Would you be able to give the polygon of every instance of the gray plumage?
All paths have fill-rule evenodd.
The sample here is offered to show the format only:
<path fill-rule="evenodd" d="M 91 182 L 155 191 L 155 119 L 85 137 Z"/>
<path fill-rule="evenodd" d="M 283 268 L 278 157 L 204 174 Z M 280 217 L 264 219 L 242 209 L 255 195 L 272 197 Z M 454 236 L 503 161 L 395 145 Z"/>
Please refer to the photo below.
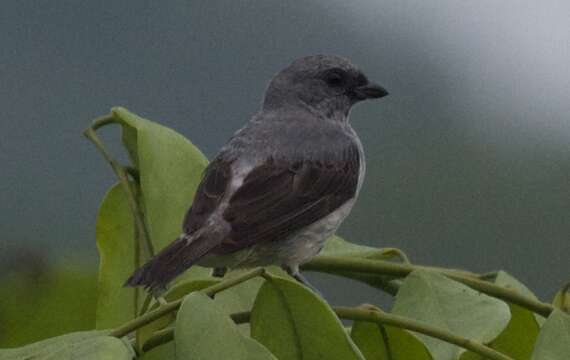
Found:
<path fill-rule="evenodd" d="M 299 280 L 304 281 L 298 270 L 299 265 L 308 261 L 320 251 L 326 239 L 332 235 L 351 210 L 361 186 L 365 170 L 364 154 L 358 137 L 348 122 L 349 109 L 357 102 L 370 98 L 379 98 L 388 94 L 383 88 L 371 82 L 349 61 L 335 56 L 318 55 L 298 59 L 274 77 L 268 86 L 261 110 L 242 128 L 235 133 L 205 170 L 193 203 L 184 220 L 182 235 L 134 273 L 126 282 L 127 286 L 144 286 L 157 293 L 164 289 L 169 282 L 194 264 L 217 268 L 236 268 L 271 265 L 280 265 Z"/>

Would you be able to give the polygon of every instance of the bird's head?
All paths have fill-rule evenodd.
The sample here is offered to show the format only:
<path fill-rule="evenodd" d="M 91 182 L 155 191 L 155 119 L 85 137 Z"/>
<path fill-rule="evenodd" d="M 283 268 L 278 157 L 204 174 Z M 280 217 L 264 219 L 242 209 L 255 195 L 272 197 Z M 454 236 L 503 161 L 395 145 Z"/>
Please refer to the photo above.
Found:
<path fill-rule="evenodd" d="M 327 116 L 341 115 L 346 116 L 353 105 L 364 100 L 385 97 L 389 93 L 381 86 L 372 82 L 354 65 L 344 58 L 330 55 L 315 55 L 297 59 L 287 67 L 275 75 L 267 88 L 263 105 L 265 109 L 275 109 L 299 106 L 303 106 L 322 112 Z"/>

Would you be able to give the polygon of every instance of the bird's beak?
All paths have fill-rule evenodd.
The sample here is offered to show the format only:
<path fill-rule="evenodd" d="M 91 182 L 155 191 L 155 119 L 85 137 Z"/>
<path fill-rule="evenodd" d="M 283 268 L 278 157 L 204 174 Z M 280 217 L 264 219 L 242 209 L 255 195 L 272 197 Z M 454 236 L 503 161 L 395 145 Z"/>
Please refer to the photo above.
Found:
<path fill-rule="evenodd" d="M 388 91 L 381 86 L 373 82 L 369 82 L 366 84 L 358 87 L 354 89 L 356 96 L 359 100 L 372 99 L 381 98 L 386 96 L 389 94 Z"/>

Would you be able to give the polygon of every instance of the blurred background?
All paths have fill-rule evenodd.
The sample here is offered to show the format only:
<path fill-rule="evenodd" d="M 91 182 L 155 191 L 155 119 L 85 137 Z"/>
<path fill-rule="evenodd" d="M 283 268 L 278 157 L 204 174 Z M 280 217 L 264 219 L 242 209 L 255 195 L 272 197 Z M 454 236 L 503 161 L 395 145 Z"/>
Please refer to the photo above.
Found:
<path fill-rule="evenodd" d="M 390 91 L 390 97 L 355 108 L 351 119 L 367 151 L 368 174 L 358 203 L 339 233 L 355 243 L 402 248 L 416 263 L 468 269 L 479 272 L 504 269 L 528 285 L 542 300 L 550 302 L 555 291 L 570 279 L 570 120 L 570 3 L 566 1 L 381 1 L 375 0 L 241 1 L 51 1 L 3 1 L 0 12 L 0 289 L 0 346 L 12 346 L 71 330 L 92 328 L 96 290 L 97 253 L 95 245 L 95 222 L 99 201 L 116 178 L 96 150 L 81 134 L 91 120 L 118 104 L 187 135 L 209 158 L 258 109 L 266 84 L 273 74 L 299 56 L 326 52 L 347 57 Z M 386 303 L 388 299 L 362 285 L 321 275 L 309 275 L 333 304 Z M 119 138 L 116 130 L 104 132 L 105 140 L 120 152 Z"/>

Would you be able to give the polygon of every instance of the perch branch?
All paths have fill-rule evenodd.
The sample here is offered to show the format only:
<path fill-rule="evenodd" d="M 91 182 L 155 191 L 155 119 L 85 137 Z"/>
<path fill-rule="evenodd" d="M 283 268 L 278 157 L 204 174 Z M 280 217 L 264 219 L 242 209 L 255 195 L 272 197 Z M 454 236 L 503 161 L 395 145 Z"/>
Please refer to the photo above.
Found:
<path fill-rule="evenodd" d="M 338 274 L 343 272 L 364 273 L 369 274 L 388 275 L 398 277 L 404 277 L 415 270 L 424 269 L 436 271 L 452 279 L 462 283 L 476 290 L 504 301 L 518 305 L 547 318 L 554 308 L 552 305 L 527 297 L 513 290 L 490 283 L 471 276 L 467 276 L 461 271 L 441 269 L 439 270 L 433 270 L 429 268 L 407 264 L 400 264 L 386 261 L 355 258 L 328 256 L 317 256 L 310 262 L 302 266 L 304 270 Z"/>
<path fill-rule="evenodd" d="M 169 313 L 177 310 L 181 305 L 184 299 L 183 297 L 181 299 L 162 305 L 156 309 L 148 312 L 143 315 L 128 322 L 110 332 L 109 336 L 122 337 L 139 328 L 152 322 Z M 262 275 L 265 270 L 262 268 L 257 268 L 240 275 L 239 275 L 206 288 L 199 291 L 209 296 L 212 296 L 217 293 L 237 285 L 252 278 Z"/>
<path fill-rule="evenodd" d="M 443 329 L 435 327 L 401 316 L 386 313 L 375 307 L 369 306 L 362 306 L 358 307 L 332 307 L 339 318 L 348 320 L 372 322 L 382 325 L 388 325 L 417 332 L 461 347 L 471 351 L 491 360 L 513 360 L 513 359 L 483 344 L 473 340 L 463 338 Z M 173 340 L 174 336 L 174 328 L 170 327 L 156 332 L 147 340 L 143 346 L 143 351 L 149 351 L 153 348 Z M 235 323 L 238 324 L 249 322 L 251 313 L 246 311 L 232 314 L 230 316 Z"/>

